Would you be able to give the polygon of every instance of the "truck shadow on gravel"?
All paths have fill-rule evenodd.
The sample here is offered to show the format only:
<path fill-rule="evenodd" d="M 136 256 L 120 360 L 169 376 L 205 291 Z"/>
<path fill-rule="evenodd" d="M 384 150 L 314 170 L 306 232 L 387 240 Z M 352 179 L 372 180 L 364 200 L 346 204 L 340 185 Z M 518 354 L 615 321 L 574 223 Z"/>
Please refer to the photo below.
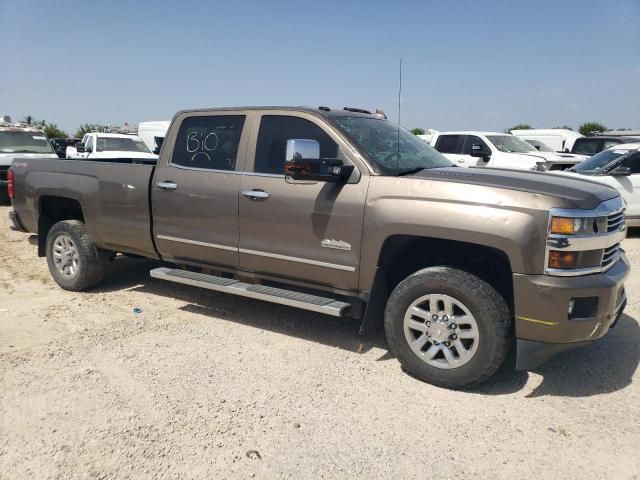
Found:
<path fill-rule="evenodd" d="M 178 310 L 220 321 L 227 321 L 294 337 L 360 354 L 368 352 L 375 348 L 387 351 L 376 360 L 382 361 L 396 358 L 388 352 L 382 328 L 361 337 L 359 331 L 360 322 L 356 320 L 335 318 L 293 308 L 161 281 L 149 277 L 149 270 L 163 264 L 158 262 L 120 257 L 114 263 L 114 268 L 101 287 L 92 292 L 105 293 L 129 289 L 149 295 L 174 298 L 186 304 Z M 541 376 L 543 381 L 526 397 L 536 397 L 548 395 L 566 397 L 586 397 L 621 390 L 630 384 L 640 361 L 640 327 L 637 320 L 627 315 L 623 315 L 616 326 L 602 339 L 588 346 L 558 355 L 533 372 Z M 514 371 L 515 357 L 513 350 L 511 356 L 491 379 L 469 392 L 490 395 L 508 395 L 522 390 L 530 380 L 530 373 Z M 147 304 L 152 304 L 155 300 L 150 296 Z"/>
<path fill-rule="evenodd" d="M 542 381 L 533 391 L 528 394 L 527 398 L 544 396 L 583 397 L 614 392 L 622 389 L 631 384 L 635 372 L 640 362 L 640 327 L 636 319 L 625 314 L 619 320 L 616 326 L 603 338 L 590 345 L 557 355 L 545 364 L 532 372 L 542 376 Z M 522 389 L 529 382 L 530 372 L 519 372 L 514 370 L 515 358 L 513 353 L 495 376 L 475 390 L 475 392 L 491 395 L 509 394 Z"/>
<path fill-rule="evenodd" d="M 187 303 L 178 310 L 194 314 L 231 322 L 303 339 L 356 353 L 365 353 L 374 348 L 387 349 L 383 331 L 374 332 L 364 336 L 359 336 L 360 321 L 332 317 L 281 305 L 201 289 L 154 279 L 149 276 L 149 270 L 166 264 L 152 260 L 118 257 L 114 262 L 112 270 L 99 288 L 92 290 L 92 293 L 106 293 L 127 290 L 163 297 L 169 297 Z M 148 297 L 147 305 L 155 303 L 154 297 Z M 394 357 L 385 354 L 379 361 Z M 145 304 L 139 306 L 144 310 Z"/>

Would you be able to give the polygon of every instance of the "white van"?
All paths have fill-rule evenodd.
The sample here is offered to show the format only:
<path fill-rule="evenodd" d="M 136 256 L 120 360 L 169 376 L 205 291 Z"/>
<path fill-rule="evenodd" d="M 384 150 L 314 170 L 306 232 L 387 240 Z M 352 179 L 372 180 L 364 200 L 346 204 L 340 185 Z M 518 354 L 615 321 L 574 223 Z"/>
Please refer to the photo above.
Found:
<path fill-rule="evenodd" d="M 159 153 L 159 149 L 169 127 L 171 121 L 148 121 L 139 123 L 137 134 L 149 148 L 153 153 Z"/>
<path fill-rule="evenodd" d="M 582 137 L 581 134 L 568 129 L 527 129 L 519 130 L 511 130 L 511 133 L 525 140 L 537 140 L 552 148 L 555 152 L 570 152 L 576 139 Z"/>

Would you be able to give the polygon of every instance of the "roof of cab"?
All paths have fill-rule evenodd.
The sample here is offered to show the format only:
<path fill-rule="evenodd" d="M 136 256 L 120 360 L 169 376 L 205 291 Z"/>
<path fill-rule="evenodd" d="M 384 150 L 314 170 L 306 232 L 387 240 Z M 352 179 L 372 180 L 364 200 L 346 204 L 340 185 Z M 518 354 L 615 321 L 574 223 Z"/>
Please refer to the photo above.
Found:
<path fill-rule="evenodd" d="M 345 110 L 342 108 L 317 107 L 295 106 L 248 106 L 244 107 L 230 107 L 208 108 L 191 109 L 179 111 L 176 115 L 180 114 L 229 111 L 231 112 L 252 110 L 250 111 L 283 111 L 302 112 L 327 117 L 353 117 L 380 118 L 374 113 L 369 114 Z"/>

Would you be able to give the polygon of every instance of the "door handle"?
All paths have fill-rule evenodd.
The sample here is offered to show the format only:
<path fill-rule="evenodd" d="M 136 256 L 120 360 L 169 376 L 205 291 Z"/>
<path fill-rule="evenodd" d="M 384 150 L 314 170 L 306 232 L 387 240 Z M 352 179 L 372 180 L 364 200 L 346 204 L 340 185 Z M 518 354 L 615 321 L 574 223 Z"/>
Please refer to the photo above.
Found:
<path fill-rule="evenodd" d="M 163 182 L 158 182 L 157 185 L 158 187 L 164 190 L 174 190 L 177 188 L 177 184 L 173 182 L 167 181 L 161 181 Z"/>
<path fill-rule="evenodd" d="M 269 193 L 262 190 L 247 190 L 249 191 L 244 191 L 243 190 L 242 195 L 252 200 L 264 200 L 269 199 L 270 195 Z"/>

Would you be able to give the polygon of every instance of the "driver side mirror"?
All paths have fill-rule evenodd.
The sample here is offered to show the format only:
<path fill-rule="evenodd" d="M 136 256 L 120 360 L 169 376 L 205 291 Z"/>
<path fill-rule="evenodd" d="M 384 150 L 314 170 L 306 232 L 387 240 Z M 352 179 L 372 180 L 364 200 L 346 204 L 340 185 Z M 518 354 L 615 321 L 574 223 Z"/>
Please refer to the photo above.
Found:
<path fill-rule="evenodd" d="M 609 175 L 614 176 L 629 176 L 631 175 L 631 171 L 630 167 L 618 166 L 609 173 Z"/>
<path fill-rule="evenodd" d="M 78 144 L 77 143 L 76 148 L 77 153 L 85 153 L 85 146 L 82 144 Z"/>
<path fill-rule="evenodd" d="M 478 144 L 474 144 L 471 146 L 471 150 L 470 155 L 473 157 L 482 158 L 483 162 L 488 162 L 490 159 L 490 154 L 484 150 L 482 146 Z"/>
<path fill-rule="evenodd" d="M 320 159 L 320 145 L 316 140 L 304 139 L 288 139 L 286 145 L 286 153 L 284 171 L 285 176 L 293 180 L 310 181 L 320 181 L 332 183 L 343 183 L 347 181 L 353 171 L 354 167 L 349 165 L 343 165 L 342 161 L 338 159 Z"/>

